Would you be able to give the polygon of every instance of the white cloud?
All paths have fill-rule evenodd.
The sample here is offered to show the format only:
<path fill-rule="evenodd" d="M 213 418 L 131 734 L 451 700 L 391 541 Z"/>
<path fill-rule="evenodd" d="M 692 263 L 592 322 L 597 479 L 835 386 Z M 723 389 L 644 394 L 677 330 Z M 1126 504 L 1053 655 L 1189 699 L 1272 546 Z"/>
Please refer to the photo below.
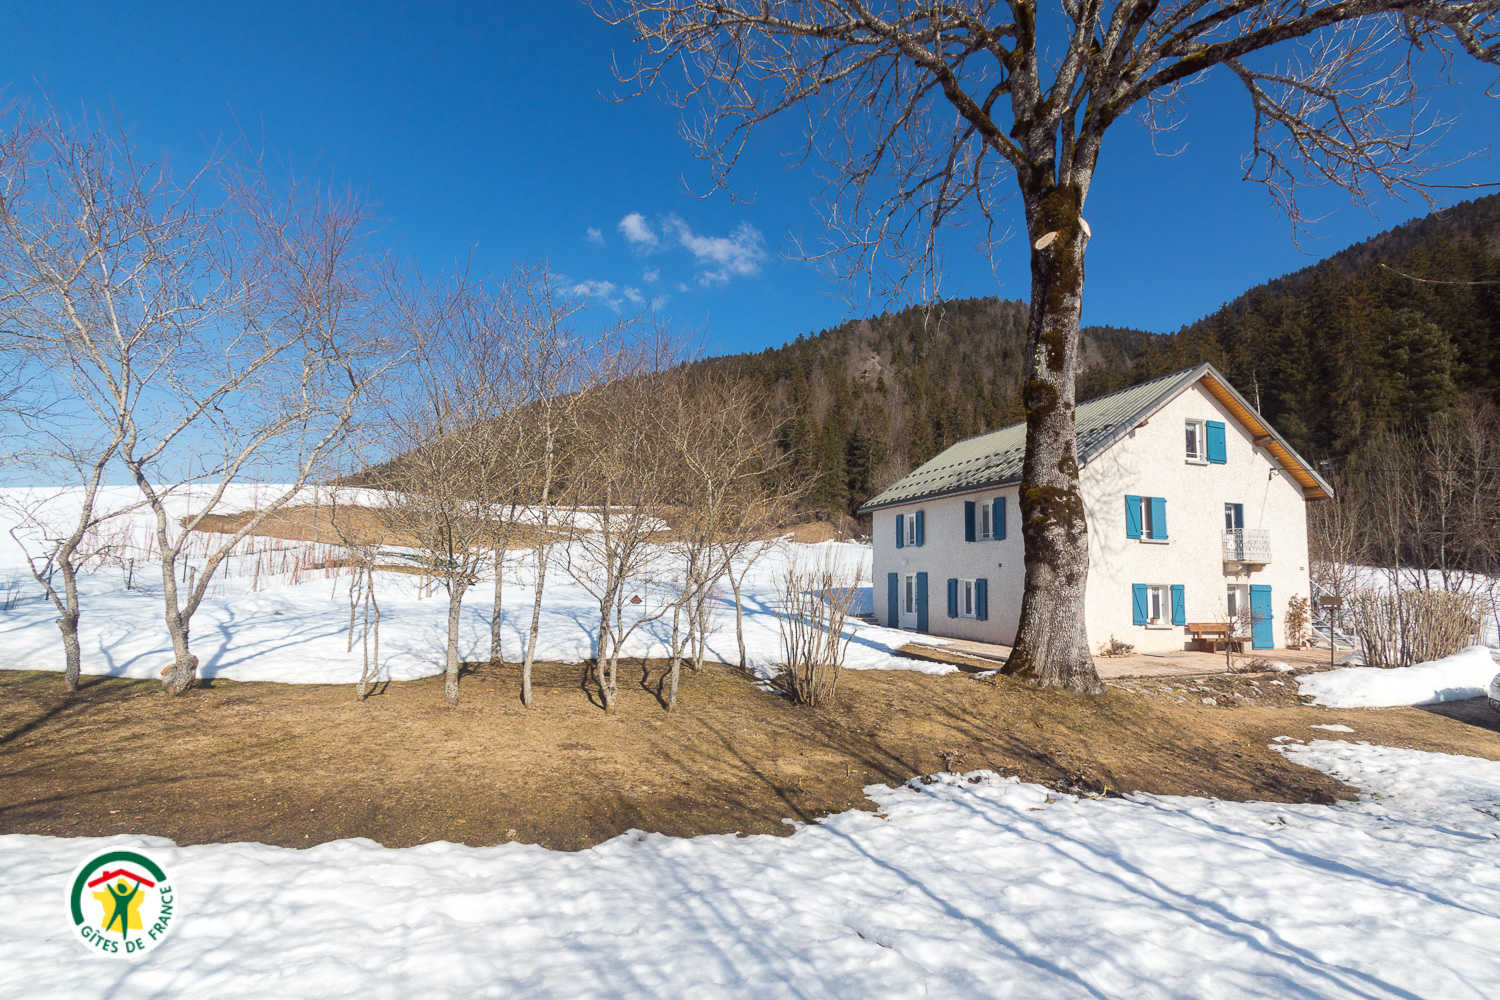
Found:
<path fill-rule="evenodd" d="M 587 279 L 572 283 L 570 290 L 576 296 L 597 300 L 612 310 L 618 311 L 621 306 L 620 290 L 616 284 L 608 280 Z M 626 292 L 635 290 L 630 289 Z"/>
<path fill-rule="evenodd" d="M 649 249 L 655 247 L 659 241 L 659 237 L 641 213 L 633 212 L 625 215 L 618 224 L 618 229 L 627 241 L 633 245 Z"/>
<path fill-rule="evenodd" d="M 653 268 L 643 272 L 642 277 L 642 281 L 647 284 L 653 284 L 659 280 L 661 270 Z"/>
<path fill-rule="evenodd" d="M 734 277 L 744 277 L 758 274 L 765 256 L 763 237 L 757 229 L 747 222 L 739 224 L 728 236 L 708 236 L 695 233 L 683 219 L 674 214 L 665 218 L 664 227 L 704 268 L 697 277 L 698 284 L 705 286 L 723 285 Z"/>
<path fill-rule="evenodd" d="M 644 301 L 644 297 L 638 288 L 627 286 L 622 291 L 625 298 L 633 304 L 639 305 Z"/>
<path fill-rule="evenodd" d="M 586 230 L 586 241 L 592 244 L 599 245 L 603 245 L 605 241 L 601 230 L 595 227 L 588 227 Z"/>

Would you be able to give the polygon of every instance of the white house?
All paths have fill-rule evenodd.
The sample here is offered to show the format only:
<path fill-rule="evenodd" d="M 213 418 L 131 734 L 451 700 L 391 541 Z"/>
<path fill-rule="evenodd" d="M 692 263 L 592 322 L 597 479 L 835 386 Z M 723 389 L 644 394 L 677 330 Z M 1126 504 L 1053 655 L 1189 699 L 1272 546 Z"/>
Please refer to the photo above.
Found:
<path fill-rule="evenodd" d="M 1086 599 L 1088 640 L 1094 650 L 1113 637 L 1146 651 L 1182 650 L 1190 640 L 1189 623 L 1248 622 L 1252 648 L 1271 648 L 1284 643 L 1284 616 L 1290 597 L 1309 595 L 1306 502 L 1332 496 L 1331 488 L 1211 365 L 1206 364 L 1078 405 L 1076 412 L 1080 476 L 1088 527 L 1090 559 Z M 955 444 L 878 494 L 860 509 L 873 515 L 875 612 L 881 622 L 925 633 L 1011 645 L 1017 633 L 1025 566 L 1017 500 L 1024 450 L 1025 424 L 1019 423 Z"/>

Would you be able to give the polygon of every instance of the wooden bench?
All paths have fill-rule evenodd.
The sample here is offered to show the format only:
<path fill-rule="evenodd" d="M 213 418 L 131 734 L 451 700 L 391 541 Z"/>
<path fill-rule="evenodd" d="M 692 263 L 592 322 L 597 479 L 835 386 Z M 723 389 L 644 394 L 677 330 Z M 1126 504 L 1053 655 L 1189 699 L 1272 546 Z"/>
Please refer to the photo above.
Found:
<path fill-rule="evenodd" d="M 1223 652 L 1227 645 L 1237 652 L 1242 652 L 1242 640 L 1231 636 L 1229 624 L 1220 622 L 1198 622 L 1185 625 L 1191 636 L 1191 648 L 1197 651 L 1212 652 Z"/>

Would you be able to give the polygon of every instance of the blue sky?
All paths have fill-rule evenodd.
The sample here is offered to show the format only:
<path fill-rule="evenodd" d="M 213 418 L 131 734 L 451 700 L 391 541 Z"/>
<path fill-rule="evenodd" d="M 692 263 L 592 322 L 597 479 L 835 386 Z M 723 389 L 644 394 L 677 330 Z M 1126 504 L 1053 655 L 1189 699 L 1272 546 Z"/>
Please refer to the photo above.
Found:
<path fill-rule="evenodd" d="M 377 207 L 384 241 L 433 271 L 470 255 L 480 268 L 501 271 L 514 261 L 539 259 L 623 309 L 652 300 L 708 353 L 761 349 L 887 306 L 857 299 L 823 268 L 793 258 L 793 237 L 817 238 L 816 183 L 809 168 L 788 169 L 784 156 L 797 139 L 791 125 L 761 133 L 738 174 L 739 203 L 720 193 L 700 198 L 707 176 L 678 135 L 678 113 L 654 97 L 614 104 L 611 52 L 628 55 L 629 39 L 571 3 L 516 6 L 372 3 L 323 5 L 268 3 L 236 9 L 197 3 L 151 3 L 124 13 L 118 5 L 17 4 L 4 16 L 5 54 L 0 73 L 9 97 L 32 101 L 44 93 L 66 110 L 84 104 L 116 115 L 143 147 L 188 157 L 243 128 L 300 173 L 339 179 L 367 192 Z M 1300 244 L 1261 188 L 1239 180 L 1249 124 L 1247 103 L 1225 84 L 1211 81 L 1195 93 L 1177 157 L 1159 158 L 1137 126 L 1117 131 L 1108 138 L 1086 214 L 1093 226 L 1084 321 L 1168 331 L 1199 317 L 1259 281 L 1285 273 L 1426 211 L 1423 203 L 1382 201 L 1368 211 L 1331 192 L 1312 202 L 1324 218 Z M 1500 102 L 1482 96 L 1488 76 L 1466 66 L 1463 85 L 1435 95 L 1439 106 L 1460 119 L 1442 148 L 1445 155 L 1478 154 L 1440 176 L 1449 183 L 1500 180 L 1500 164 L 1485 147 L 1500 131 Z M 998 275 L 971 248 L 973 237 L 956 234 L 944 269 L 944 295 L 1026 297 L 1025 241 L 1003 245 Z M 1447 204 L 1487 192 L 1446 191 L 1438 199 Z"/>

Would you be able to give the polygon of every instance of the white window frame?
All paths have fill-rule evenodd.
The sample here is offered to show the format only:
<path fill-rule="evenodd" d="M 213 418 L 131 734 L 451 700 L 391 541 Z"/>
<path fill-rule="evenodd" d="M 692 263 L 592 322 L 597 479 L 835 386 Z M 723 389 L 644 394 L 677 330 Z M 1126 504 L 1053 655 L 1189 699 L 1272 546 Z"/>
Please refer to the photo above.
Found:
<path fill-rule="evenodd" d="M 990 540 L 993 535 L 992 515 L 993 509 L 991 501 L 980 501 L 979 505 L 979 528 L 977 536 L 979 540 Z"/>
<path fill-rule="evenodd" d="M 904 574 L 903 585 L 903 595 L 902 614 L 914 616 L 917 614 L 916 585 L 916 575 L 912 573 Z"/>
<path fill-rule="evenodd" d="M 1202 419 L 1186 419 L 1185 424 L 1185 461 L 1190 464 L 1197 464 L 1204 465 L 1208 464 L 1206 444 L 1206 421 Z M 1190 429 L 1195 432 L 1196 453 L 1186 450 L 1186 432 Z"/>
<path fill-rule="evenodd" d="M 976 580 L 971 578 L 965 579 L 958 580 L 959 587 L 958 604 L 959 617 L 967 619 L 977 619 L 977 591 Z"/>
<path fill-rule="evenodd" d="M 909 547 L 917 547 L 916 534 L 916 511 L 908 513 L 904 518 L 905 545 Z"/>
<path fill-rule="evenodd" d="M 1170 585 L 1166 584 L 1147 583 L 1147 622 L 1145 627 L 1157 629 L 1171 629 L 1171 604 Z M 1152 623 L 1153 600 L 1156 600 L 1157 621 Z"/>
<path fill-rule="evenodd" d="M 1226 618 L 1232 622 L 1234 629 L 1234 638 L 1241 639 L 1249 638 L 1253 627 L 1253 620 L 1250 611 L 1250 584 L 1230 583 L 1226 585 L 1226 598 L 1225 602 Z"/>

